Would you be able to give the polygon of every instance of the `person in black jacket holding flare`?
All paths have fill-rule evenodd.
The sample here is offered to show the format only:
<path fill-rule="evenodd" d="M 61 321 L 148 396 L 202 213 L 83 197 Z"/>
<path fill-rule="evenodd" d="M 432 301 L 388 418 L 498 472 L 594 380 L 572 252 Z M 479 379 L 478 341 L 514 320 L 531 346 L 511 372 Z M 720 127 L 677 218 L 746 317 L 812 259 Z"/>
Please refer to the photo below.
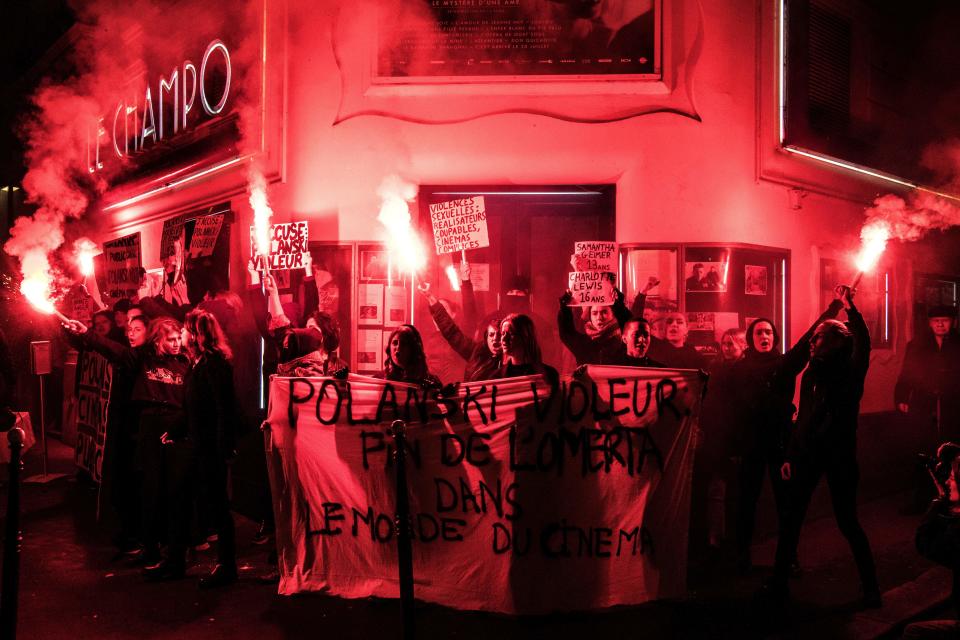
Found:
<path fill-rule="evenodd" d="M 848 324 L 831 319 L 819 323 L 809 340 L 809 348 L 803 364 L 809 363 L 801 379 L 800 400 L 797 423 L 789 443 L 781 473 L 787 483 L 789 499 L 787 514 L 779 536 L 773 577 L 764 587 L 763 594 L 777 600 L 786 599 L 789 564 L 797 546 L 804 517 L 812 495 L 822 476 L 826 475 L 838 526 L 850 545 L 859 572 L 862 585 L 863 606 L 878 609 L 882 604 L 873 556 L 867 537 L 858 520 L 856 509 L 856 494 L 859 475 L 856 453 L 856 436 L 858 417 L 871 350 L 869 332 L 861 315 L 853 303 L 854 292 L 848 286 L 838 286 L 831 309 L 846 308 Z M 785 376 L 793 373 L 794 369 L 784 371 Z"/>
<path fill-rule="evenodd" d="M 163 513 L 166 477 L 179 461 L 179 443 L 187 433 L 187 420 L 184 408 L 185 380 L 189 366 L 181 352 L 181 325 L 171 318 L 157 318 L 150 323 L 148 341 L 140 347 L 129 347 L 98 335 L 76 319 L 64 322 L 64 329 L 80 337 L 85 347 L 98 352 L 123 370 L 130 371 L 135 376 L 131 402 L 138 410 L 138 456 L 143 475 L 141 490 L 143 520 L 141 534 L 144 549 L 142 559 L 146 563 L 145 574 L 149 579 L 182 577 L 186 569 L 181 560 L 167 558 L 161 561 L 159 549 Z M 168 544 L 176 544 L 179 532 L 171 530 Z M 171 526 L 177 525 L 175 512 L 168 520 Z"/>

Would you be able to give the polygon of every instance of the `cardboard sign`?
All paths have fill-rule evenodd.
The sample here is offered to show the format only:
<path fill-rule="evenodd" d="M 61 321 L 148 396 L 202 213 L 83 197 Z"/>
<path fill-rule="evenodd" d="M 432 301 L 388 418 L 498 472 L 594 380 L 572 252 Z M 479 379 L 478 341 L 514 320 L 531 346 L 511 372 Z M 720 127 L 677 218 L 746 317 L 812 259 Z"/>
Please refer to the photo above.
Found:
<path fill-rule="evenodd" d="M 352 375 L 344 382 L 328 378 L 271 378 L 270 409 L 264 429 L 276 524 L 281 595 L 314 590 L 347 598 L 398 597 L 394 444 L 388 430 L 394 418 L 407 421 L 409 499 L 417 598 L 457 609 L 533 614 L 628 605 L 685 594 L 691 468 L 702 383 L 696 371 L 590 366 L 583 380 L 564 379 L 553 395 L 540 375 L 462 384 L 457 395 L 441 400 L 415 386 Z"/>
<path fill-rule="evenodd" d="M 103 252 L 106 276 L 106 285 L 105 292 L 107 297 L 116 299 L 121 298 L 132 298 L 137 295 L 140 282 L 139 271 L 142 264 L 140 232 L 112 240 L 103 243 Z"/>
<path fill-rule="evenodd" d="M 255 230 L 253 226 L 250 227 L 251 251 L 255 269 L 262 271 L 266 269 L 271 271 L 304 268 L 306 255 L 309 254 L 308 243 L 308 225 L 307 221 L 271 225 L 269 232 L 270 246 L 269 254 L 265 263 L 263 256 L 259 254 L 257 250 Z"/>
<path fill-rule="evenodd" d="M 483 195 L 470 198 L 453 200 L 429 205 L 437 255 L 472 249 L 489 247 L 488 229 Z"/>
<path fill-rule="evenodd" d="M 113 373 L 112 365 L 100 354 L 89 351 L 82 351 L 78 360 L 76 389 L 77 397 L 77 440 L 75 452 L 75 462 L 78 467 L 86 471 L 94 481 L 100 483 L 102 476 L 102 468 Z"/>
<path fill-rule="evenodd" d="M 617 243 L 602 241 L 577 241 L 575 245 L 574 253 L 571 258 L 571 265 L 575 271 L 597 271 L 613 273 L 618 273 L 618 264 Z"/>
<path fill-rule="evenodd" d="M 194 258 L 203 257 L 212 255 L 215 248 L 224 217 L 223 213 L 214 215 L 202 217 L 196 220 L 191 240 L 189 252 L 189 257 Z"/>
<path fill-rule="evenodd" d="M 568 287 L 573 294 L 573 301 L 567 306 L 576 307 L 599 305 L 612 305 L 614 301 L 614 291 L 610 273 L 599 271 L 588 271 L 584 272 L 569 272 L 568 277 Z"/>

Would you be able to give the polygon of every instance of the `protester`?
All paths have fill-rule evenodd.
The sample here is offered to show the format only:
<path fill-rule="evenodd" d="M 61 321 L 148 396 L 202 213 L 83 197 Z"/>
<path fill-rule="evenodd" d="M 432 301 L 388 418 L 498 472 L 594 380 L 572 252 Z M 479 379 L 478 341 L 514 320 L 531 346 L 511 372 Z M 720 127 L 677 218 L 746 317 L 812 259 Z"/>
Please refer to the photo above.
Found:
<path fill-rule="evenodd" d="M 392 381 L 413 384 L 426 388 L 438 388 L 443 387 L 441 381 L 429 371 L 423 347 L 423 342 L 418 330 L 413 325 L 405 324 L 398 327 L 390 334 L 385 352 L 386 357 L 383 370 L 379 377 Z"/>
<path fill-rule="evenodd" d="M 324 312 L 315 310 L 309 317 L 303 329 L 294 328 L 283 310 L 274 278 L 266 274 L 264 278 L 264 288 L 268 295 L 268 308 L 270 315 L 269 328 L 280 353 L 277 374 L 285 376 L 346 376 L 349 370 L 348 364 L 337 356 L 340 343 L 340 330 L 335 318 Z"/>
<path fill-rule="evenodd" d="M 611 363 L 622 366 L 645 367 L 663 367 L 663 365 L 647 356 L 651 340 L 651 325 L 647 319 L 640 317 L 631 317 L 624 325 L 622 332 L 622 341 L 623 347 L 617 358 Z"/>
<path fill-rule="evenodd" d="M 114 317 L 112 312 L 104 310 L 93 313 L 92 320 L 93 330 L 100 336 L 122 344 L 126 344 L 126 338 L 123 331 L 114 324 Z"/>
<path fill-rule="evenodd" d="M 727 534 L 726 519 L 729 492 L 728 488 L 735 477 L 734 452 L 731 446 L 732 433 L 738 425 L 739 418 L 736 397 L 736 385 L 734 367 L 742 358 L 747 345 L 744 329 L 732 328 L 723 333 L 720 344 L 721 358 L 710 367 L 709 392 L 705 397 L 702 407 L 700 425 L 701 437 L 695 459 L 694 483 L 695 495 L 701 488 L 706 494 L 706 543 L 711 559 L 719 559 L 721 548 Z M 691 520 L 696 518 L 692 513 Z"/>
<path fill-rule="evenodd" d="M 161 524 L 165 505 L 164 494 L 164 479 L 170 455 L 165 452 L 174 439 L 186 432 L 186 417 L 184 409 L 184 381 L 188 368 L 187 360 L 180 354 L 181 342 L 181 327 L 174 319 L 158 318 L 150 323 L 148 342 L 138 347 L 131 347 L 114 342 L 88 330 L 82 322 L 71 320 L 64 323 L 65 329 L 81 338 L 85 346 L 98 352 L 123 370 L 133 372 L 134 382 L 131 401 L 138 411 L 139 420 L 138 437 L 138 456 L 142 472 L 141 506 L 142 510 L 141 536 L 144 549 L 141 558 L 146 565 L 145 572 L 149 579 L 182 577 L 186 566 L 160 558 Z"/>
<path fill-rule="evenodd" d="M 778 600 L 786 597 L 790 562 L 794 557 L 807 507 L 821 476 L 826 475 L 838 526 L 850 545 L 860 575 L 864 607 L 879 608 L 882 603 L 872 551 L 857 516 L 856 496 L 859 472 L 856 456 L 856 435 L 859 411 L 870 354 L 870 337 L 866 324 L 853 302 L 854 292 L 847 286 L 837 286 L 835 300 L 828 311 L 842 307 L 846 309 L 848 324 L 831 319 L 820 322 L 810 338 L 806 357 L 786 363 L 785 375 L 798 372 L 808 360 L 809 364 L 801 379 L 800 402 L 796 427 L 791 437 L 781 475 L 788 482 L 789 508 L 778 539 L 774 575 L 764 586 L 764 594 Z"/>
<path fill-rule="evenodd" d="M 781 337 L 773 321 L 766 318 L 758 318 L 751 323 L 746 332 L 746 348 L 741 359 L 719 372 L 715 397 L 730 393 L 730 403 L 724 403 L 725 412 L 722 429 L 730 426 L 728 444 L 731 456 L 738 462 L 738 487 L 736 543 L 738 569 L 745 573 L 752 567 L 751 550 L 757 504 L 762 490 L 764 475 L 769 477 L 780 527 L 784 520 L 787 504 L 784 482 L 780 474 L 784 448 L 792 422 L 796 372 L 792 375 L 780 372 L 787 357 L 790 361 L 801 360 L 809 349 L 806 335 L 795 345 L 787 356 L 780 353 Z M 793 558 L 793 572 L 797 573 L 800 566 Z"/>
<path fill-rule="evenodd" d="M 115 326 L 125 333 L 127 328 L 128 314 L 133 304 L 128 298 L 121 298 L 115 302 L 112 308 L 113 315 L 113 319 Z"/>
<path fill-rule="evenodd" d="M 234 389 L 230 347 L 215 316 L 208 311 L 194 310 L 187 315 L 184 330 L 185 343 L 192 365 L 191 371 L 187 377 L 185 395 L 188 426 L 185 449 L 188 455 L 192 454 L 199 473 L 199 503 L 203 512 L 211 516 L 217 538 L 217 563 L 211 573 L 200 580 L 200 588 L 208 588 L 222 586 L 235 581 L 237 576 L 234 521 L 230 512 L 228 494 L 228 461 L 234 457 L 236 444 L 236 412 L 237 400 Z M 171 497 L 190 503 L 189 486 L 184 482 L 181 495 Z"/>
<path fill-rule="evenodd" d="M 706 359 L 691 345 L 687 343 L 687 339 L 689 330 L 685 315 L 677 311 L 667 313 L 663 320 L 665 328 L 665 339 L 651 338 L 650 356 L 668 367 L 682 369 L 706 369 Z"/>
<path fill-rule="evenodd" d="M 572 291 L 568 290 L 560 297 L 557 318 L 560 340 L 574 356 L 578 366 L 590 364 L 612 364 L 619 360 L 624 347 L 622 342 L 621 327 L 631 316 L 623 301 L 623 294 L 616 290 L 613 305 L 594 305 L 589 307 L 589 318 L 584 326 L 585 333 L 581 333 L 575 329 L 573 313 L 569 304 L 573 299 Z"/>
<path fill-rule="evenodd" d="M 464 382 L 490 379 L 500 365 L 500 323 L 503 315 L 499 312 L 491 313 L 478 324 L 473 338 L 467 337 L 447 311 L 439 299 L 431 293 L 429 284 L 425 283 L 418 288 L 428 303 L 430 312 L 439 331 L 452 349 L 466 361 L 463 377 Z M 463 294 L 466 310 L 466 297 L 472 298 L 472 284 L 469 294 L 463 292 L 470 280 L 461 281 L 461 290 Z"/>
<path fill-rule="evenodd" d="M 559 387 L 559 373 L 552 367 L 544 363 L 534 324 L 530 317 L 523 314 L 508 314 L 501 323 L 502 364 L 493 377 L 498 378 L 507 378 L 541 374 L 550 385 L 553 391 Z"/>
<path fill-rule="evenodd" d="M 960 337 L 955 328 L 956 309 L 948 305 L 938 305 L 929 308 L 927 325 L 907 345 L 901 371 L 894 390 L 894 400 L 897 410 L 905 415 L 918 451 L 932 451 L 937 444 L 945 440 L 960 441 Z M 910 502 L 904 511 L 918 514 L 923 512 L 932 496 L 926 472 L 912 464 L 914 475 Z"/>

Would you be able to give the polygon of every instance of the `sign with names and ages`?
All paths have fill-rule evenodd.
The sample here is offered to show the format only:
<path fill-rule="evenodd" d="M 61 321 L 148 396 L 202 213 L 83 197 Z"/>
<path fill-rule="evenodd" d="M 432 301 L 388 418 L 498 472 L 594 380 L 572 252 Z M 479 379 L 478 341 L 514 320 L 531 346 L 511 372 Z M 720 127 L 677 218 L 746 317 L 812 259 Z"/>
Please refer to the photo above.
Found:
<path fill-rule="evenodd" d="M 573 299 L 568 306 L 579 307 L 598 305 L 612 305 L 615 300 L 614 289 L 611 274 L 601 271 L 580 271 L 568 273 L 568 287 L 573 295 Z"/>
<path fill-rule="evenodd" d="M 437 255 L 445 254 L 465 250 L 484 248 L 490 246 L 484 199 L 483 195 L 466 198 L 430 204 L 429 208 Z"/>
<path fill-rule="evenodd" d="M 189 253 L 189 258 L 195 258 L 209 256 L 213 254 L 222 225 L 224 217 L 223 213 L 197 218 L 191 239 Z"/>
<path fill-rule="evenodd" d="M 394 443 L 388 429 L 395 418 L 405 421 L 414 574 L 418 599 L 460 609 L 528 615 L 629 605 L 685 594 L 691 467 L 702 389 L 700 375 L 690 371 L 591 366 L 577 379 L 563 379 L 553 391 L 540 375 L 462 384 L 454 395 L 357 375 L 344 379 L 272 377 L 268 419 L 263 426 L 276 522 L 281 594 L 316 591 L 349 598 L 398 597 Z"/>
<path fill-rule="evenodd" d="M 617 243 L 602 241 L 577 241 L 575 245 L 574 253 L 570 261 L 575 271 L 596 271 L 614 273 L 618 273 L 618 264 Z"/>
<path fill-rule="evenodd" d="M 265 270 L 285 270 L 303 268 L 306 263 L 306 258 L 309 253 L 308 242 L 308 221 L 285 223 L 271 225 L 269 232 L 270 246 L 266 260 L 257 250 L 255 231 L 254 227 L 250 226 L 251 250 L 255 269 L 259 271 Z"/>
<path fill-rule="evenodd" d="M 91 351 L 82 351 L 78 357 L 76 380 L 77 414 L 77 440 L 75 452 L 75 462 L 77 467 L 87 472 L 94 481 L 99 483 L 102 478 L 102 469 L 113 372 L 113 366 L 101 355 Z"/>
<path fill-rule="evenodd" d="M 140 232 L 114 239 L 103 243 L 103 258 L 105 265 L 106 285 L 105 290 L 107 297 L 115 299 L 124 298 L 132 298 L 137 295 L 140 282 L 140 275 L 139 271 L 142 265 L 141 244 Z"/>

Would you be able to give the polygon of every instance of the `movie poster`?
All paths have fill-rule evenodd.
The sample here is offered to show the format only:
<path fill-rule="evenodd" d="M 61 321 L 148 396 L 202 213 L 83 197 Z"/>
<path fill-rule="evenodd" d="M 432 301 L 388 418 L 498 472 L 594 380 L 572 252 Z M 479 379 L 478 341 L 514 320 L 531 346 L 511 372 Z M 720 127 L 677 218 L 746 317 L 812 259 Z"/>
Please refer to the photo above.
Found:
<path fill-rule="evenodd" d="M 379 81 L 419 78 L 465 77 L 474 76 L 508 79 L 512 76 L 588 76 L 627 75 L 639 79 L 660 79 L 661 0 L 445 0 L 410 0 L 382 9 L 379 16 L 376 75 Z"/>

